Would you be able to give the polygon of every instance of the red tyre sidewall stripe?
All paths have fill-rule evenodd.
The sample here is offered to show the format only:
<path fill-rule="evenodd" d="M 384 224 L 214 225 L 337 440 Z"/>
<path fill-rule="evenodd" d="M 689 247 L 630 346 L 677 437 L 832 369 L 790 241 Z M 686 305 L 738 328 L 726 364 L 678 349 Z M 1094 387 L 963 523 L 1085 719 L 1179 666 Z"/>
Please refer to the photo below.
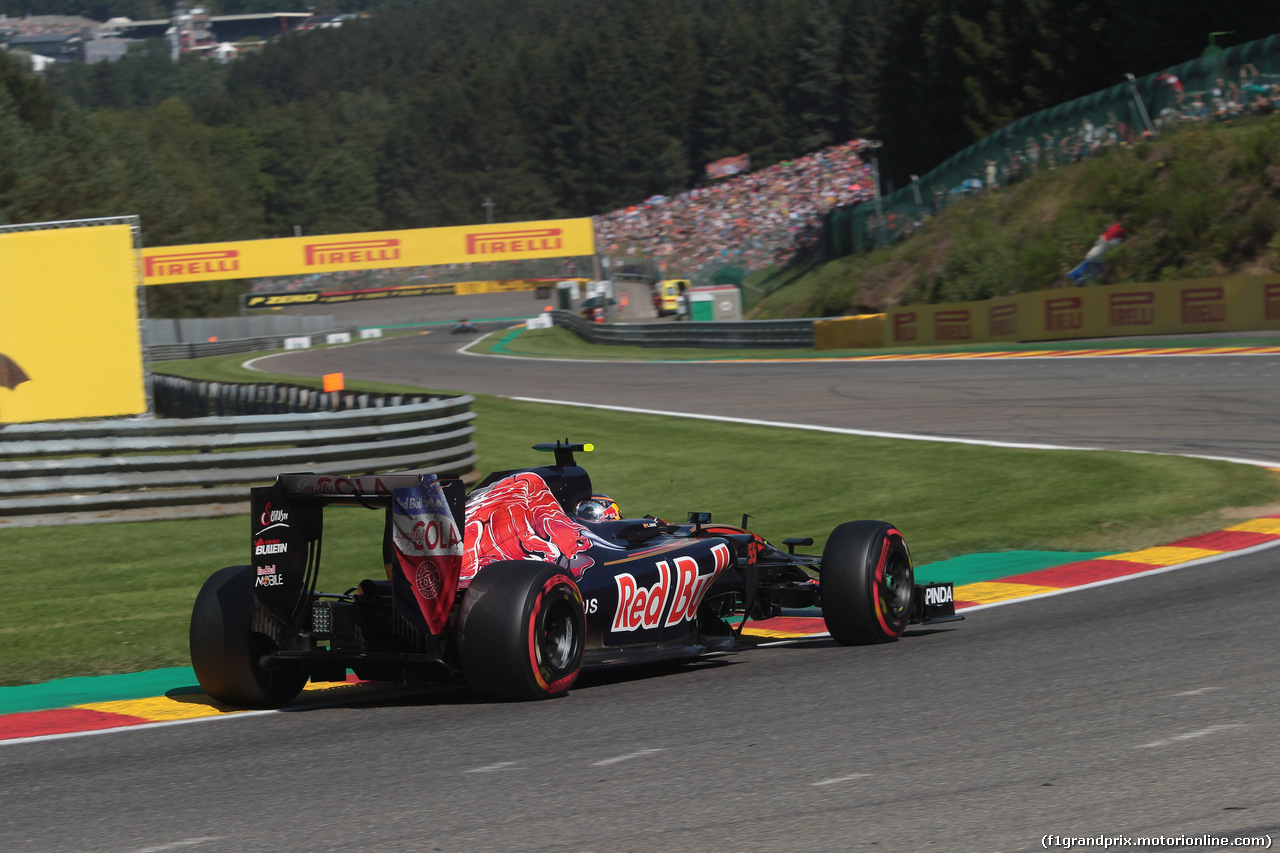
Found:
<path fill-rule="evenodd" d="M 538 625 L 544 599 L 557 585 L 566 584 L 577 593 L 577 588 L 571 578 L 565 575 L 555 575 L 548 579 L 534 601 L 529 618 L 528 647 L 531 671 L 540 688 L 546 692 L 553 693 L 566 689 L 576 678 L 580 669 L 576 668 L 565 676 L 549 684 L 542 674 L 542 663 L 539 658 Z M 580 594 L 576 596 L 580 599 Z"/>
<path fill-rule="evenodd" d="M 873 587 L 873 604 L 876 617 L 882 629 L 887 636 L 893 636 L 897 633 L 891 629 L 886 622 L 884 616 L 881 597 L 881 584 L 883 580 L 887 562 L 887 557 L 890 547 L 889 532 L 882 539 L 880 552 L 876 569 Z"/>

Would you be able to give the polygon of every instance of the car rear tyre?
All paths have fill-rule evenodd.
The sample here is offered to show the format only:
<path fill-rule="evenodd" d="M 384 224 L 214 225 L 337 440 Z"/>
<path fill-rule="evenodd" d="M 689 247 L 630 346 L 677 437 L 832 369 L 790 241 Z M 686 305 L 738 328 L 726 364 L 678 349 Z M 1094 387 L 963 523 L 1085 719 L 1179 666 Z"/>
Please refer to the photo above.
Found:
<path fill-rule="evenodd" d="M 259 659 L 277 648 L 271 638 L 251 630 L 252 620 L 254 570 L 252 566 L 231 566 L 215 572 L 203 585 L 193 607 L 189 639 L 192 664 L 201 687 L 210 697 L 232 706 L 248 708 L 274 708 L 283 705 L 298 695 L 309 678 L 305 672 L 285 670 L 262 670 Z"/>
<path fill-rule="evenodd" d="M 586 629 L 581 593 L 571 575 L 553 564 L 529 561 L 495 562 L 483 568 L 468 587 L 459 616 L 459 651 L 464 678 L 476 690 L 492 697 L 522 700 L 553 698 L 567 692 L 578 676 L 582 662 Z"/>
<path fill-rule="evenodd" d="M 905 631 L 911 615 L 914 584 L 914 572 L 908 548 L 902 535 L 889 523 L 878 521 L 854 521 L 836 526 L 824 549 L 821 566 L 821 600 L 825 623 L 833 638 L 845 645 L 882 643 L 895 640 Z"/>

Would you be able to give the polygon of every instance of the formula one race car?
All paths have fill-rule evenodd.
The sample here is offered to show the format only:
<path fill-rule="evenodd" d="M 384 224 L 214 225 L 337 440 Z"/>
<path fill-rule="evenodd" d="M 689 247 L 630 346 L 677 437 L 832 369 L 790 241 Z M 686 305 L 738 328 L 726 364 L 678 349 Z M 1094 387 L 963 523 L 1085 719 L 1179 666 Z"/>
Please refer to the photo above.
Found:
<path fill-rule="evenodd" d="M 783 551 L 742 527 L 712 523 L 708 513 L 690 513 L 687 524 L 671 524 L 653 517 L 622 518 L 615 502 L 594 493 L 589 476 L 573 455 L 592 446 L 559 442 L 534 448 L 554 453 L 554 465 L 493 473 L 465 496 L 462 481 L 415 473 L 351 477 L 281 474 L 274 485 L 251 489 L 252 564 L 221 569 L 207 580 L 195 601 L 190 630 L 191 659 L 200 684 L 212 698 L 237 707 L 275 707 L 290 701 L 310 681 L 344 681 L 350 669 L 359 679 L 410 683 L 461 678 L 481 693 L 500 698 L 542 699 L 568 692 L 582 668 L 688 658 L 739 647 L 746 619 L 765 620 L 787 608 L 821 607 L 828 632 L 840 644 L 868 644 L 896 640 L 910 624 L 956 620 L 951 583 L 916 585 L 907 544 L 892 524 L 857 520 L 836 526 L 821 556 L 796 554 L 812 539 L 786 539 Z M 317 592 L 324 506 L 360 506 L 384 512 L 383 557 L 386 578 L 366 579 L 344 593 Z"/>

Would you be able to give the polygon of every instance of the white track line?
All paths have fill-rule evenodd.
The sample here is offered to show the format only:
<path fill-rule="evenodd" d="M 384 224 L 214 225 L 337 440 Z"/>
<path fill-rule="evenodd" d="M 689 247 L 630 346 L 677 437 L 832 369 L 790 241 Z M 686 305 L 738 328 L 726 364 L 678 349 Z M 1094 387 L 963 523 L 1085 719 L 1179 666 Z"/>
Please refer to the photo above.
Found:
<path fill-rule="evenodd" d="M 844 776 L 827 779 L 811 783 L 811 786 L 818 787 L 833 785 L 871 776 L 869 773 L 855 773 Z"/>
<path fill-rule="evenodd" d="M 470 773 L 487 773 L 501 771 L 509 769 L 515 766 L 515 762 L 511 761 L 506 761 L 470 769 L 465 772 Z"/>
<path fill-rule="evenodd" d="M 1222 731 L 1243 727 L 1243 724 L 1221 724 L 1208 727 L 1204 729 L 1175 735 L 1168 738 L 1148 743 L 1136 745 L 1135 748 L 1153 748 L 1165 746 L 1178 742 L 1196 739 Z"/>
<path fill-rule="evenodd" d="M 212 842 L 222 840 L 222 836 L 216 837 L 201 837 L 182 840 L 135 850 L 130 853 L 164 853 L 168 851 L 181 849 L 201 845 Z"/>
<path fill-rule="evenodd" d="M 612 405 L 516 396 L 507 396 L 508 399 L 525 402 L 586 408 L 639 414 L 812 431 L 845 435 L 915 441 L 923 441 L 1018 449 L 1048 450 L 1101 451 L 1150 455 L 1175 456 L 1229 462 L 1267 468 L 1280 467 L 1280 461 L 1255 460 L 1230 457 L 1112 448 L 1077 446 L 962 438 L 921 434 L 889 432 L 787 422 L 783 422 Z"/>
<path fill-rule="evenodd" d="M 1021 449 L 1110 451 L 1151 455 L 1180 456 L 1272 468 L 1280 467 L 1279 462 L 1190 454 L 1165 453 L 1149 451 L 1009 442 L 863 430 L 786 422 L 781 422 L 610 405 L 513 396 L 507 397 L 517 401 L 740 424 L 804 430 L 847 435 Z M 1178 564 L 1038 594 L 964 608 L 965 613 L 1049 597 L 1178 570 L 1280 546 L 1280 540 L 1207 557 Z M 157 728 L 222 719 L 240 718 L 281 712 L 277 711 L 256 711 L 104 729 L 0 740 L 0 747 L 11 745 Z M 603 766 L 643 756 L 660 750 L 643 751 L 596 762 L 594 766 Z M 830 636 L 826 633 L 762 643 L 758 646 L 786 645 L 801 641 Z M 254 370 L 250 361 L 243 365 Z"/>
<path fill-rule="evenodd" d="M 597 767 L 609 766 L 626 761 L 643 757 L 663 751 L 661 748 L 650 748 L 631 753 L 613 757 L 594 762 L 590 765 Z"/>

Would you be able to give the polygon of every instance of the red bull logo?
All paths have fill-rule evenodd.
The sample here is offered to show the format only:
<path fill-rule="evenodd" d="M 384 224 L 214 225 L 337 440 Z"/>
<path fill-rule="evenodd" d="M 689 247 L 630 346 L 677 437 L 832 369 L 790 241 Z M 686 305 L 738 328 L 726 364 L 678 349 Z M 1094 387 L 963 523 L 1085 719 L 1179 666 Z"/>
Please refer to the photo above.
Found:
<path fill-rule="evenodd" d="M 1224 287 L 1201 287 L 1180 290 L 1182 322 L 1188 324 L 1199 324 L 1224 322 L 1227 318 Z"/>
<path fill-rule="evenodd" d="M 307 266 L 340 264 L 347 265 L 379 262 L 399 259 L 401 240 L 397 239 L 379 239 L 375 240 L 349 241 L 308 244 L 304 245 L 304 261 Z"/>
<path fill-rule="evenodd" d="M 728 547 L 721 543 L 711 547 L 714 561 L 711 573 L 700 575 L 698 559 L 690 556 L 675 557 L 674 568 L 665 560 L 657 562 L 658 580 L 649 587 L 640 586 L 636 578 L 627 572 L 614 577 L 618 592 L 618 603 L 612 624 L 612 631 L 621 632 L 674 626 L 695 619 L 699 605 L 706 592 L 719 574 L 731 562 Z"/>
<path fill-rule="evenodd" d="M 1108 324 L 1114 327 L 1154 325 L 1156 294 L 1150 291 L 1111 293 L 1108 298 Z"/>
<path fill-rule="evenodd" d="M 993 337 L 1002 336 L 1016 335 L 1018 330 L 1018 303 L 998 305 L 989 307 L 988 321 L 989 335 Z"/>
<path fill-rule="evenodd" d="M 1265 316 L 1266 320 L 1280 320 L 1280 284 L 1270 284 L 1265 286 L 1264 292 Z"/>
<path fill-rule="evenodd" d="M 586 553 L 593 543 L 586 530 L 565 513 L 541 477 L 531 473 L 521 473 L 498 482 L 467 508 L 464 558 L 461 578 L 468 582 L 482 568 L 492 562 L 507 560 L 538 560 L 557 564 L 572 571 L 576 580 L 595 562 Z"/>
<path fill-rule="evenodd" d="M 513 231 L 478 233 L 470 233 L 466 235 L 466 251 L 467 255 L 482 254 L 525 253 L 558 250 L 563 247 L 562 228 L 547 228 Z"/>
<path fill-rule="evenodd" d="M 935 340 L 939 342 L 948 341 L 967 341 L 972 339 L 970 311 L 966 309 L 960 310 L 940 310 L 934 313 L 934 332 Z"/>
<path fill-rule="evenodd" d="M 917 340 L 917 314 L 913 312 L 905 312 L 893 315 L 893 339 L 894 343 L 911 342 Z"/>
<path fill-rule="evenodd" d="M 1084 325 L 1083 320 L 1083 297 L 1065 297 L 1045 300 L 1045 331 L 1066 331 L 1082 329 Z"/>
<path fill-rule="evenodd" d="M 231 273 L 240 270 L 239 252 L 235 250 L 222 250 L 150 255 L 144 257 L 144 278 L 195 275 L 210 273 Z"/>

